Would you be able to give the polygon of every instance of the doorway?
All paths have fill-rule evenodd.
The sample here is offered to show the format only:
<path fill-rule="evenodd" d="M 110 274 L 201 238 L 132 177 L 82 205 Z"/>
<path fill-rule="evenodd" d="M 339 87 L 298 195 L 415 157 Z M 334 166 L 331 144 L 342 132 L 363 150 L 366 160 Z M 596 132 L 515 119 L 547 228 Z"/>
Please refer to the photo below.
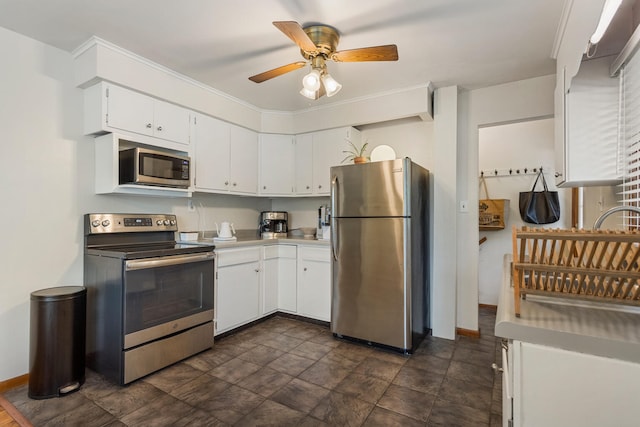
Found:
<path fill-rule="evenodd" d="M 481 305 L 497 306 L 501 285 L 504 254 L 512 253 L 512 226 L 521 227 L 525 225 L 543 227 L 538 225 L 526 224 L 521 220 L 518 207 L 519 192 L 530 190 L 536 178 L 537 171 L 542 167 L 549 190 L 556 190 L 554 174 L 554 118 L 541 119 L 479 128 L 479 146 L 478 157 L 480 174 L 484 176 L 490 199 L 508 199 L 510 203 L 506 225 L 503 230 L 479 231 L 480 240 L 487 239 L 479 246 L 478 269 L 478 300 Z M 571 223 L 571 189 L 558 189 L 562 216 L 558 222 L 543 226 L 554 228 L 568 228 Z M 479 198 L 487 198 L 482 189 Z M 538 191 L 543 187 L 539 182 Z"/>

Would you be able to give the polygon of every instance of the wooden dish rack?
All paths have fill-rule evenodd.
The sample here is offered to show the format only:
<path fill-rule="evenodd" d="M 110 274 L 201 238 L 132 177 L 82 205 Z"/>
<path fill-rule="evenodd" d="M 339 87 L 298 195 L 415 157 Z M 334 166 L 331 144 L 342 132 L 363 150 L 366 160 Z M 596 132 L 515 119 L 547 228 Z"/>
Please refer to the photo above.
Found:
<path fill-rule="evenodd" d="M 640 305 L 640 231 L 542 229 L 543 228 L 522 227 L 519 231 L 514 225 L 512 234 L 513 252 L 513 282 L 516 316 L 520 318 L 520 301 L 528 294 L 535 294 L 568 298 L 576 298 L 621 304 Z"/>

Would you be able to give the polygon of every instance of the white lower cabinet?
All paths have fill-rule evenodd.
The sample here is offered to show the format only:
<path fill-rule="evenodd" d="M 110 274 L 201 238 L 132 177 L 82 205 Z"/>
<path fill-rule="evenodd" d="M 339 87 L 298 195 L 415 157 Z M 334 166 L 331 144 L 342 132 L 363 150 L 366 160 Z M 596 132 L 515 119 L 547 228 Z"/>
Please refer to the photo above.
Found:
<path fill-rule="evenodd" d="M 216 249 L 217 258 L 215 308 L 216 325 L 215 334 L 223 333 L 278 311 L 289 313 L 324 321 L 330 321 L 331 303 L 330 254 L 328 247 L 277 243 L 239 248 Z"/>
<path fill-rule="evenodd" d="M 261 314 L 264 315 L 274 312 L 278 309 L 278 301 L 279 295 L 278 291 L 279 269 L 279 254 L 278 245 L 269 245 L 262 248 L 262 253 L 263 257 L 262 264 L 262 295 Z"/>
<path fill-rule="evenodd" d="M 297 247 L 292 245 L 279 245 L 278 272 L 278 293 L 277 304 L 279 310 L 291 313 L 297 313 Z"/>
<path fill-rule="evenodd" d="M 216 250 L 217 260 L 215 307 L 215 313 L 216 321 L 215 334 L 227 331 L 257 319 L 260 315 L 260 247 L 255 247 Z"/>
<path fill-rule="evenodd" d="M 503 375 L 504 382 L 503 393 L 503 426 L 533 426 L 592 427 L 609 425 L 618 427 L 637 426 L 640 419 L 640 407 L 637 403 L 637 398 L 640 394 L 640 364 L 636 363 L 513 340 L 508 343 L 509 362 Z"/>
<path fill-rule="evenodd" d="M 331 277 L 330 251 L 328 247 L 305 246 L 301 245 L 298 249 L 297 307 L 297 314 L 307 317 L 315 319 L 329 322 L 331 315 Z"/>
<path fill-rule="evenodd" d="M 279 245 L 268 245 L 263 247 L 262 302 L 262 315 L 269 314 L 279 310 L 296 313 L 296 270 L 297 258 L 296 260 L 297 248 L 295 245 Z"/>

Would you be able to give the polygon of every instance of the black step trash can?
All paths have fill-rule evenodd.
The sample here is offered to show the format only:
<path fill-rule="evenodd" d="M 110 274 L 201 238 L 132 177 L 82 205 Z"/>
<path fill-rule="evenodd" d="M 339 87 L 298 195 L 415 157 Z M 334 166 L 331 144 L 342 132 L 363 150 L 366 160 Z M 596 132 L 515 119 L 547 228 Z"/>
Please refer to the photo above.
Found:
<path fill-rule="evenodd" d="M 39 290 L 31 293 L 30 312 L 29 388 L 28 397 L 35 399 L 43 399 L 61 396 L 78 390 L 85 380 L 86 287 L 81 286 L 64 286 Z"/>

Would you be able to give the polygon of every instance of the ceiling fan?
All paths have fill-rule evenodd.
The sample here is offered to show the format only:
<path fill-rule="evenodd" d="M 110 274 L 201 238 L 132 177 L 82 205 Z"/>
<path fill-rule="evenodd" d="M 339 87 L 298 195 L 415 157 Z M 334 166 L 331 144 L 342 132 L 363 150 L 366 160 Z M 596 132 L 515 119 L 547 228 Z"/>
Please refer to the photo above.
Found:
<path fill-rule="evenodd" d="M 312 25 L 304 27 L 294 21 L 276 21 L 272 24 L 299 46 L 302 54 L 306 61 L 300 61 L 292 63 L 249 77 L 251 81 L 259 83 L 301 68 L 309 63 L 312 71 L 303 78 L 303 88 L 299 93 L 311 99 L 317 99 L 324 95 L 330 96 L 334 95 L 343 87 L 329 75 L 326 65 L 327 59 L 337 62 L 390 61 L 398 60 L 397 45 L 385 45 L 338 51 L 336 50 L 339 40 L 339 33 L 335 28 L 325 25 Z"/>

